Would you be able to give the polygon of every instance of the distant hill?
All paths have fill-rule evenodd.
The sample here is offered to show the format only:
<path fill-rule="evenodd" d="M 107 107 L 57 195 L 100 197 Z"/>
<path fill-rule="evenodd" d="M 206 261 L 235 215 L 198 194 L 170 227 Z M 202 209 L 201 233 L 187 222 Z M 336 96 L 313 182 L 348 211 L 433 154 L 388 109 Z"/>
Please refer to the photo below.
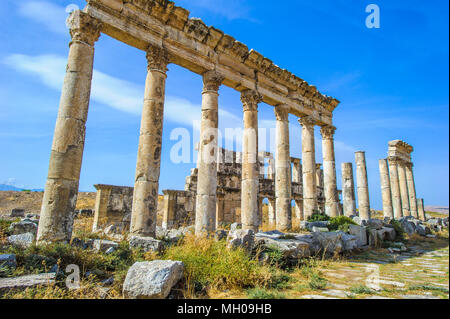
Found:
<path fill-rule="evenodd" d="M 18 188 L 10 185 L 0 184 L 0 191 L 15 191 L 30 190 L 34 192 L 41 192 L 45 190 L 43 189 L 28 189 Z"/>

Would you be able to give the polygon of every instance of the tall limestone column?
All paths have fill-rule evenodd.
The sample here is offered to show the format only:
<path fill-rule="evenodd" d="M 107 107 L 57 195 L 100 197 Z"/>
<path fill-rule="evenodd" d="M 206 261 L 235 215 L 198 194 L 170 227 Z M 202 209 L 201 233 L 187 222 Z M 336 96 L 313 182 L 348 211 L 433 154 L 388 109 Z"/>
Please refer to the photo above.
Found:
<path fill-rule="evenodd" d="M 302 155 L 303 165 L 302 169 L 303 177 L 303 207 L 305 220 L 313 214 L 317 209 L 317 200 L 316 177 L 315 148 L 314 129 L 315 121 L 311 116 L 306 116 L 299 119 L 299 122 L 302 126 Z"/>
<path fill-rule="evenodd" d="M 300 159 L 296 159 L 293 161 L 292 178 L 292 182 L 297 183 L 302 183 L 302 166 L 301 161 Z"/>
<path fill-rule="evenodd" d="M 332 126 L 324 126 L 321 128 L 322 142 L 323 161 L 324 175 L 324 183 L 325 207 L 325 211 L 327 215 L 331 217 L 335 217 L 339 216 L 339 198 L 337 190 L 336 170 L 335 161 L 334 139 L 334 135 L 336 128 Z"/>
<path fill-rule="evenodd" d="M 422 199 L 417 199 L 417 203 L 418 213 L 420 220 L 425 221 L 427 221 L 424 206 L 424 200 Z"/>
<path fill-rule="evenodd" d="M 402 209 L 403 216 L 411 216 L 410 205 L 409 200 L 408 187 L 406 175 L 405 163 L 401 160 L 398 164 L 398 174 L 400 186 L 400 193 L 401 197 Z"/>
<path fill-rule="evenodd" d="M 276 166 L 275 182 L 276 204 L 276 220 L 277 230 L 282 231 L 287 231 L 292 228 L 291 189 L 292 182 L 291 173 L 291 166 L 289 134 L 289 107 L 286 105 L 280 105 L 275 108 L 276 121 L 276 135 L 277 147 L 275 164 Z"/>
<path fill-rule="evenodd" d="M 343 207 L 344 215 L 348 217 L 356 214 L 356 202 L 355 191 L 353 171 L 353 167 L 352 163 L 341 163 L 342 177 L 342 189 Z"/>
<path fill-rule="evenodd" d="M 244 128 L 242 148 L 242 177 L 241 200 L 241 214 L 242 228 L 257 231 L 259 222 L 258 219 L 258 204 L 259 182 L 258 140 L 258 104 L 262 101 L 262 97 L 258 92 L 251 90 L 246 90 L 241 93 L 241 100 L 243 104 L 244 118 Z"/>
<path fill-rule="evenodd" d="M 269 199 L 268 208 L 268 221 L 270 229 L 271 230 L 275 230 L 276 226 L 276 200 L 274 199 Z"/>
<path fill-rule="evenodd" d="M 415 185 L 413 173 L 413 163 L 410 163 L 410 162 L 405 164 L 406 168 L 406 176 L 408 189 L 410 208 L 411 213 L 413 217 L 418 218 L 419 218 L 419 216 L 417 206 L 417 202 Z"/>
<path fill-rule="evenodd" d="M 382 195 L 382 200 L 384 217 L 394 218 L 394 215 L 392 203 L 391 188 L 389 176 L 388 164 L 387 159 L 380 159 L 379 161 L 380 179 Z"/>
<path fill-rule="evenodd" d="M 200 139 L 198 169 L 198 176 L 196 206 L 195 231 L 196 235 L 200 235 L 203 233 L 213 232 L 216 227 L 216 202 L 217 180 L 217 161 L 218 139 L 218 91 L 224 78 L 214 71 L 209 71 L 204 74 L 203 79 L 204 87 L 202 95 L 202 113 Z"/>
<path fill-rule="evenodd" d="M 163 121 L 165 94 L 165 87 L 167 67 L 169 60 L 167 52 L 162 48 L 154 46 L 150 46 L 147 53 L 148 69 L 145 87 L 144 102 L 141 123 L 136 169 L 130 232 L 134 235 L 149 237 L 155 237 L 158 202 L 158 194 L 162 145 Z"/>
<path fill-rule="evenodd" d="M 360 151 L 355 153 L 355 158 L 357 169 L 356 168 L 357 174 L 357 187 L 358 201 L 359 217 L 364 220 L 368 220 L 371 218 L 370 211 L 370 204 L 368 184 L 367 170 L 366 163 L 365 152 Z"/>
<path fill-rule="evenodd" d="M 42 205 L 37 237 L 37 242 L 69 242 L 72 236 L 73 216 L 77 199 L 81 166 L 85 141 L 86 127 L 90 97 L 94 55 L 94 44 L 99 38 L 102 24 L 81 11 L 74 11 L 69 17 L 68 22 L 71 38 L 67 68 L 61 95 L 59 110 L 56 122 L 47 178 Z"/>
<path fill-rule="evenodd" d="M 393 157 L 389 157 L 388 160 L 389 165 L 390 179 L 392 198 L 394 218 L 397 219 L 401 218 L 403 215 L 402 209 L 402 205 L 400 191 L 400 187 L 398 167 L 397 159 Z"/>

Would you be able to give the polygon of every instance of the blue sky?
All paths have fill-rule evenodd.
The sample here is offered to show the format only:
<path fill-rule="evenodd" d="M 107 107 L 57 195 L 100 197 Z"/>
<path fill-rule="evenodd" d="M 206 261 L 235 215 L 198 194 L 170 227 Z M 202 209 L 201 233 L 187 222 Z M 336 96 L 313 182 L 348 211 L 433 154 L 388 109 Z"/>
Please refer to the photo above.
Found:
<path fill-rule="evenodd" d="M 176 4 L 191 10 L 191 17 L 201 17 L 206 24 L 213 25 L 239 40 L 318 88 L 321 92 L 339 99 L 341 103 L 335 112 L 334 121 L 336 128 L 336 157 L 339 188 L 341 183 L 340 163 L 354 161 L 354 151 L 365 150 L 367 155 L 371 205 L 381 209 L 381 194 L 379 182 L 378 159 L 387 157 L 387 141 L 401 138 L 414 146 L 413 161 L 418 197 L 423 197 L 428 205 L 448 205 L 449 121 L 449 84 L 448 1 L 395 0 L 349 1 L 344 0 L 286 1 L 242 0 L 178 0 Z M 84 7 L 85 1 L 2 0 L 0 4 L 0 15 L 3 30 L 0 34 L 0 162 L 0 183 L 30 188 L 42 188 L 45 183 L 54 127 L 70 38 L 65 25 L 66 7 L 71 4 Z M 103 35 L 96 44 L 95 69 L 87 130 L 87 137 L 79 190 L 93 190 L 93 183 L 133 186 L 146 70 L 145 53 Z M 193 164 L 175 164 L 170 159 L 170 152 L 179 140 L 178 132 L 191 132 L 190 147 L 198 140 L 198 130 L 192 126 L 200 117 L 202 77 L 170 64 L 167 82 L 166 111 L 160 189 L 183 189 L 185 178 Z M 220 129 L 242 127 L 242 108 L 238 92 L 223 86 L 220 91 Z M 273 107 L 261 103 L 259 117 L 261 127 L 268 130 L 261 138 L 270 140 L 275 125 Z M 381 29 L 367 29 L 365 7 L 371 3 L 377 4 L 381 10 Z M 291 156 L 301 157 L 300 126 L 293 115 L 291 121 Z M 322 162 L 320 133 L 316 130 L 317 161 Z M 240 149 L 239 139 L 235 146 Z M 194 160 L 195 152 L 190 157 Z"/>

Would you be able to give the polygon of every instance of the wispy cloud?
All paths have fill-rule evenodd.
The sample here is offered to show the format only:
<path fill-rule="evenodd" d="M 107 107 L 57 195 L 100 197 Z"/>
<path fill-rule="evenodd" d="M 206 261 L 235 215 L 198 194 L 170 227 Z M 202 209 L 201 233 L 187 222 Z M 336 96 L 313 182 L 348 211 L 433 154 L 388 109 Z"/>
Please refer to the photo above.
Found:
<path fill-rule="evenodd" d="M 18 10 L 19 14 L 36 22 L 42 24 L 47 27 L 47 29 L 53 32 L 61 34 L 67 34 L 66 20 L 68 15 L 65 7 L 59 6 L 47 1 L 21 1 L 18 3 L 19 7 Z"/>
<path fill-rule="evenodd" d="M 348 88 L 353 88 L 358 85 L 358 80 L 359 80 L 361 76 L 361 72 L 359 71 L 355 71 L 344 74 L 340 74 L 334 76 L 326 82 L 322 84 L 321 83 L 322 91 L 332 93 L 336 92 L 337 93 L 340 89 L 345 88 L 350 89 Z"/>

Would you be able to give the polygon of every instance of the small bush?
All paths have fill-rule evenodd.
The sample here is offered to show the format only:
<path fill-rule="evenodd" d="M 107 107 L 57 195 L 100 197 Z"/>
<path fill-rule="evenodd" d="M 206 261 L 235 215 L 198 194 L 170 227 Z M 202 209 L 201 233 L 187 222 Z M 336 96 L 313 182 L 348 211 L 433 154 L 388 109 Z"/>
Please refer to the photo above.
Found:
<path fill-rule="evenodd" d="M 269 291 L 263 288 L 255 288 L 247 291 L 247 295 L 249 299 L 284 299 L 285 295 L 279 292 L 275 292 Z"/>
<path fill-rule="evenodd" d="M 308 283 L 310 288 L 314 290 L 322 290 L 326 288 L 327 284 L 327 280 L 316 273 L 311 276 L 309 281 Z"/>
<path fill-rule="evenodd" d="M 400 222 L 396 220 L 392 219 L 390 222 L 390 223 L 394 228 L 396 232 L 397 236 L 400 240 L 403 240 L 405 237 L 405 232 L 402 227 Z"/>
<path fill-rule="evenodd" d="M 352 219 L 346 216 L 337 216 L 339 217 L 334 217 L 330 219 L 330 223 L 328 226 L 329 229 L 333 231 L 340 230 L 346 232 L 348 232 L 349 228 L 349 225 L 357 225 Z"/>
<path fill-rule="evenodd" d="M 354 294 L 372 294 L 374 293 L 372 289 L 368 288 L 367 286 L 361 285 L 359 286 L 355 286 L 351 288 L 350 287 L 350 292 Z"/>
<path fill-rule="evenodd" d="M 307 221 L 309 222 L 326 221 L 330 220 L 330 217 L 328 215 L 319 213 L 315 213 L 308 217 Z"/>
<path fill-rule="evenodd" d="M 414 285 L 416 286 L 411 286 L 407 289 L 411 290 L 415 290 L 430 291 L 436 291 L 446 293 L 448 294 L 449 293 L 449 289 L 442 287 L 438 287 L 426 285 Z"/>

